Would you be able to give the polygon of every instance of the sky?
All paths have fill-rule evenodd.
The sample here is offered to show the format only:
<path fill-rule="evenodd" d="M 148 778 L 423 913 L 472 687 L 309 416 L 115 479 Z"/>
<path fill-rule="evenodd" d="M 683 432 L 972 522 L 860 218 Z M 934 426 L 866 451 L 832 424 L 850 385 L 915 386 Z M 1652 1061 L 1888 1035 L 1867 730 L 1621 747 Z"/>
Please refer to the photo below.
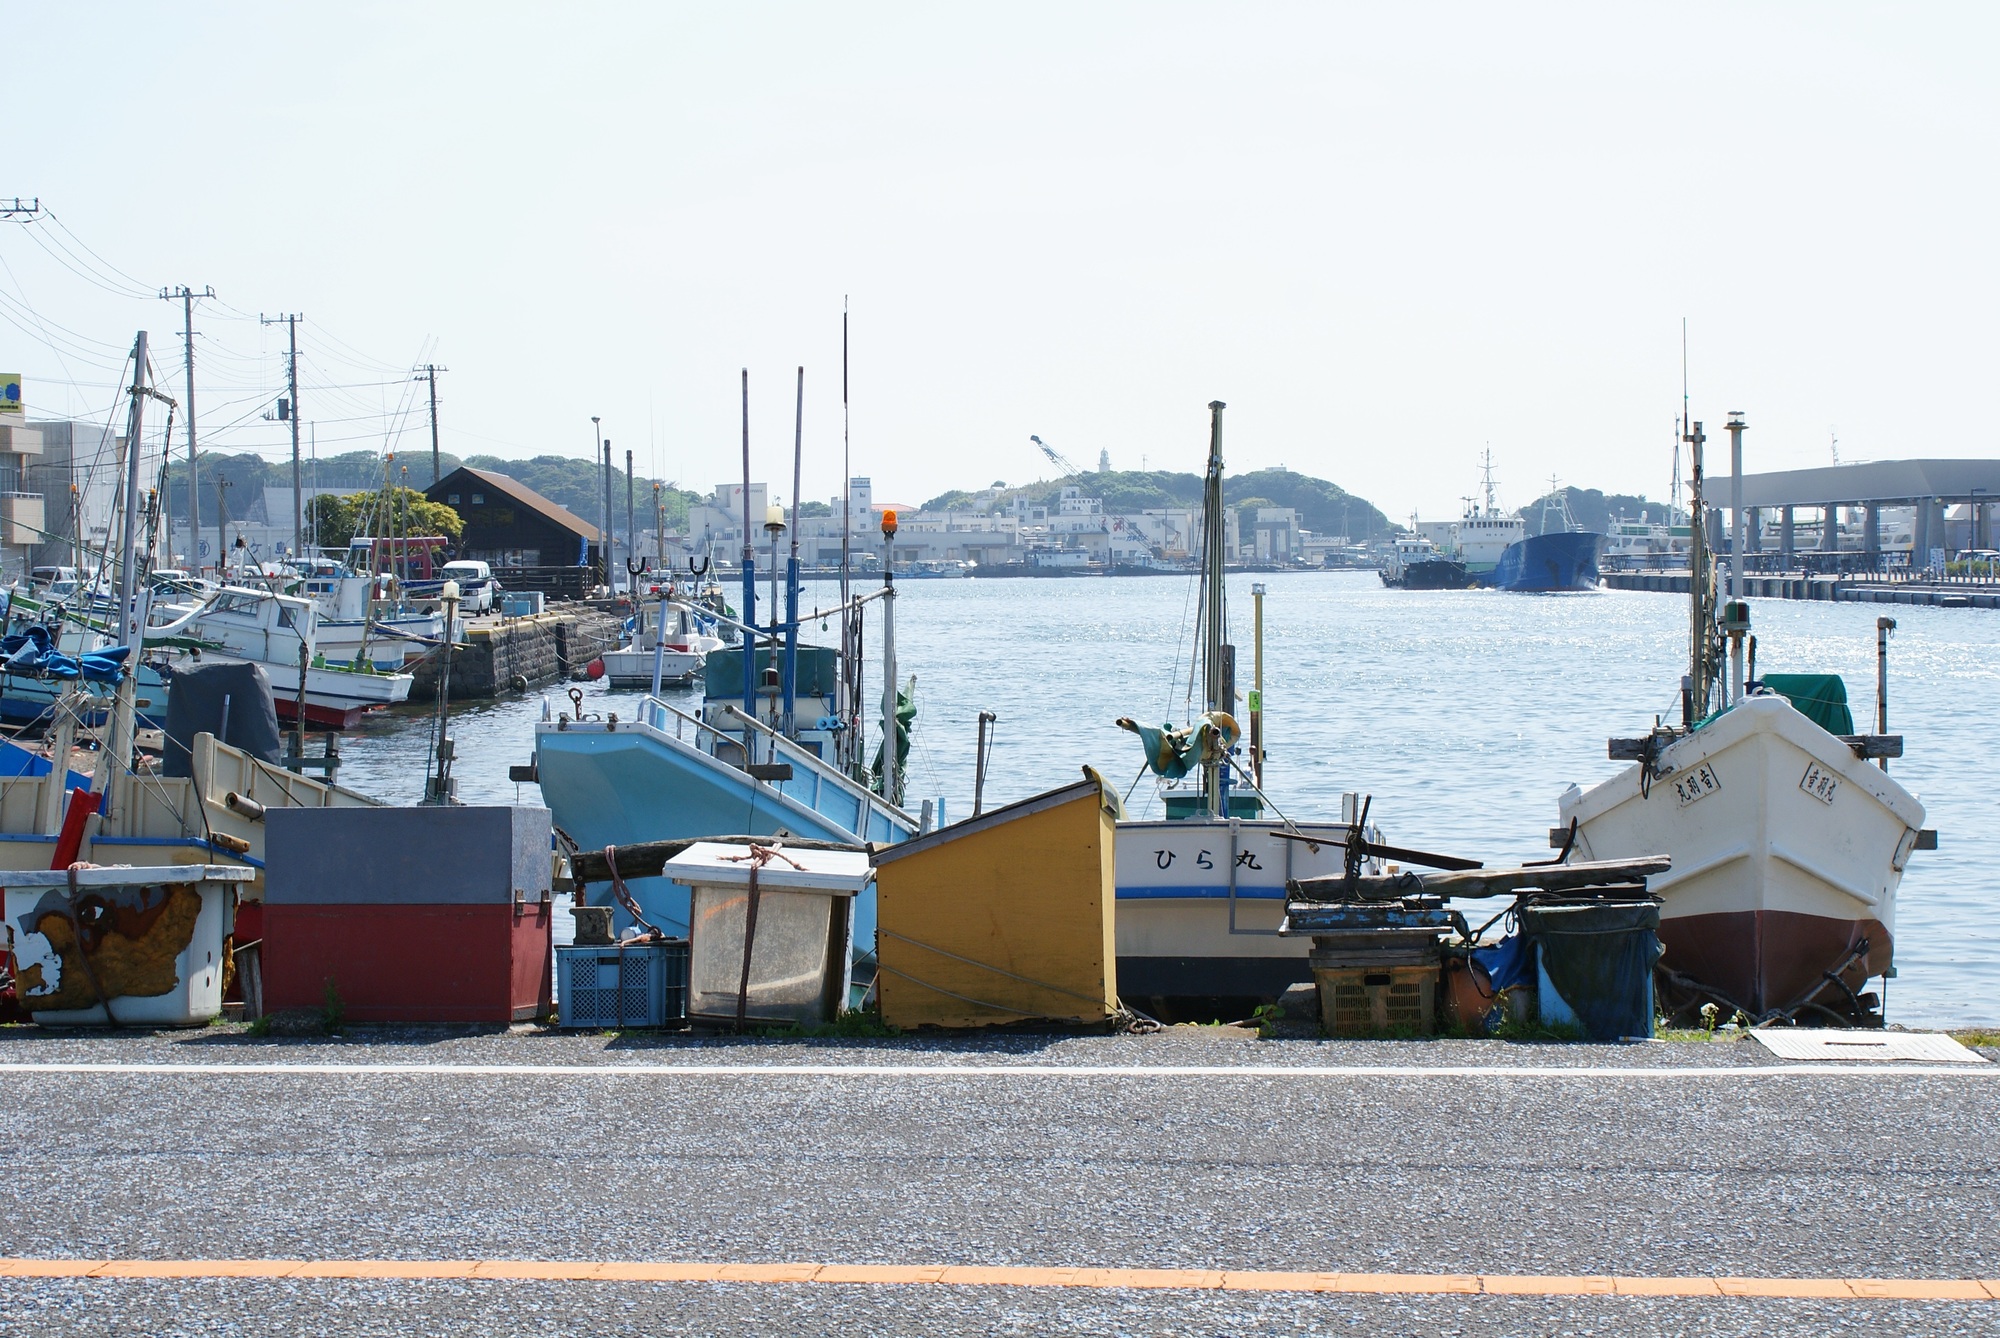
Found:
<path fill-rule="evenodd" d="M 260 418 L 282 388 L 282 332 L 257 316 L 298 312 L 305 417 L 322 451 L 429 448 L 415 365 L 438 363 L 443 448 L 459 454 L 590 454 L 596 415 L 620 460 L 700 491 L 741 475 L 740 370 L 749 368 L 752 472 L 789 496 L 797 369 L 804 369 L 804 495 L 829 498 L 842 479 L 842 305 L 851 309 L 851 469 L 895 501 L 1056 475 L 1031 433 L 1084 467 L 1201 469 L 1211 400 L 1223 399 L 1230 470 L 1282 465 L 1329 479 L 1396 515 L 1455 516 L 1490 448 L 1502 505 L 1528 503 L 1549 481 L 1664 497 L 1682 395 L 1682 320 L 1693 413 L 1717 440 L 1728 410 L 1744 411 L 1751 470 L 1869 459 L 2000 455 L 1988 390 L 2000 359 L 2000 263 L 1991 237 L 2000 199 L 2000 9 L 1990 5 L 580 4 L 74 5 L 7 0 L 0 200 L 40 198 L 45 216 L 0 227 L 0 370 L 24 374 L 31 413 L 107 418 L 135 329 L 180 394 L 181 307 L 155 296 L 166 285 L 215 289 L 196 309 L 197 404 L 206 448 L 288 454 L 286 428 Z"/>

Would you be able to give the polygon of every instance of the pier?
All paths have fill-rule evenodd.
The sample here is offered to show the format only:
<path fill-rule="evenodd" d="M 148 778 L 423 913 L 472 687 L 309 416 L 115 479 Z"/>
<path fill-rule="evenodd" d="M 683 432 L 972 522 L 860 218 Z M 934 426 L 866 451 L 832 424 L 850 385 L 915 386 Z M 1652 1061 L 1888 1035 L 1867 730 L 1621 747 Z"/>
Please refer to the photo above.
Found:
<path fill-rule="evenodd" d="M 2000 581 L 1971 578 L 1933 577 L 1923 573 L 1911 574 L 1866 573 L 1833 575 L 1799 572 L 1744 574 L 1742 594 L 1747 597 L 1813 601 L 1922 605 L 1950 608 L 2000 608 Z M 1603 572 L 1604 588 L 1685 594 L 1689 592 L 1690 573 L 1683 571 Z"/>
<path fill-rule="evenodd" d="M 623 615 L 601 602 L 552 604 L 543 614 L 514 618 L 497 613 L 476 616 L 460 629 L 451 660 L 450 696 L 454 699 L 486 699 L 511 691 L 524 691 L 577 676 L 593 659 L 620 644 Z M 435 700 L 442 656 L 433 654 L 413 670 L 412 700 Z"/>

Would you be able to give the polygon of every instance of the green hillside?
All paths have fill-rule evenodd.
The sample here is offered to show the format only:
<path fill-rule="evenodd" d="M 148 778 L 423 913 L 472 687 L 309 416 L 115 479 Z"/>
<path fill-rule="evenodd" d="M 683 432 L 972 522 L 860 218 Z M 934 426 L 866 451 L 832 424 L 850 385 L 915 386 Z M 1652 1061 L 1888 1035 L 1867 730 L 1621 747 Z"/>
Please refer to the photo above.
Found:
<path fill-rule="evenodd" d="M 1238 507 L 1257 504 L 1291 507 L 1299 511 L 1301 527 L 1316 534 L 1335 535 L 1344 533 L 1360 542 L 1393 528 L 1378 508 L 1332 483 L 1287 469 L 1267 469 L 1225 477 L 1225 502 Z M 1018 497 L 1033 505 L 1052 504 L 1066 484 L 1078 484 L 1088 496 L 1101 498 L 1108 513 L 1130 513 L 1151 509 L 1200 507 L 1203 482 L 1201 474 L 1165 471 L 1116 471 L 1084 474 L 1005 490 L 997 494 L 1000 504 Z M 924 509 L 971 510 L 980 506 L 969 491 L 953 490 L 925 502 Z"/>
<path fill-rule="evenodd" d="M 448 474 L 462 464 L 511 477 L 585 519 L 595 521 L 603 507 L 602 465 L 578 458 L 546 455 L 526 460 L 510 460 L 484 454 L 461 458 L 441 451 L 441 470 Z M 240 518 L 265 486 L 291 487 L 290 460 L 272 460 L 256 454 L 203 454 L 200 460 L 204 528 L 215 523 L 218 480 L 225 482 L 230 516 Z M 384 479 L 382 456 L 371 451 L 354 451 L 306 463 L 303 470 L 305 485 L 333 489 L 380 488 Z M 432 481 L 429 450 L 401 453 L 392 466 L 394 483 L 422 490 Z M 684 524 L 690 502 L 700 495 L 668 486 L 662 496 L 669 526 Z M 168 475 L 172 513 L 185 518 L 187 508 L 185 460 L 174 462 Z M 651 528 L 652 479 L 637 477 L 634 504 L 641 529 Z M 624 530 L 625 474 L 613 464 L 613 502 L 617 527 Z"/>

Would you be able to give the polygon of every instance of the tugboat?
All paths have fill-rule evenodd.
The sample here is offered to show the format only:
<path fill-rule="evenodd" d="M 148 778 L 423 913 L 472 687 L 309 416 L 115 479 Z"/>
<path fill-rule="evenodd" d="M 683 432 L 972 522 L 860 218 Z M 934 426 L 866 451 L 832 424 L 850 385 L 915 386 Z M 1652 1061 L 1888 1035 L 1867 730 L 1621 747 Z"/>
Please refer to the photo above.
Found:
<path fill-rule="evenodd" d="M 1463 590 L 1479 584 L 1464 564 L 1443 555 L 1430 539 L 1422 537 L 1398 538 L 1380 574 L 1384 586 L 1413 590 Z"/>

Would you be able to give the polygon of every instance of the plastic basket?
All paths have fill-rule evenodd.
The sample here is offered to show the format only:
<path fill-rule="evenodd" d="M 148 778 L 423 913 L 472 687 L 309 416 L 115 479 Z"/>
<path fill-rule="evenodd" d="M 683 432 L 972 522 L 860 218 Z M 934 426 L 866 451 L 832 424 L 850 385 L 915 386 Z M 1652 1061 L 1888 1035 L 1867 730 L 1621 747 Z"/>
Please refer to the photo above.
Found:
<path fill-rule="evenodd" d="M 556 947 L 558 1024 L 566 1028 L 665 1027 L 686 1021 L 689 946 L 685 939 L 623 947 L 563 946 Z"/>

